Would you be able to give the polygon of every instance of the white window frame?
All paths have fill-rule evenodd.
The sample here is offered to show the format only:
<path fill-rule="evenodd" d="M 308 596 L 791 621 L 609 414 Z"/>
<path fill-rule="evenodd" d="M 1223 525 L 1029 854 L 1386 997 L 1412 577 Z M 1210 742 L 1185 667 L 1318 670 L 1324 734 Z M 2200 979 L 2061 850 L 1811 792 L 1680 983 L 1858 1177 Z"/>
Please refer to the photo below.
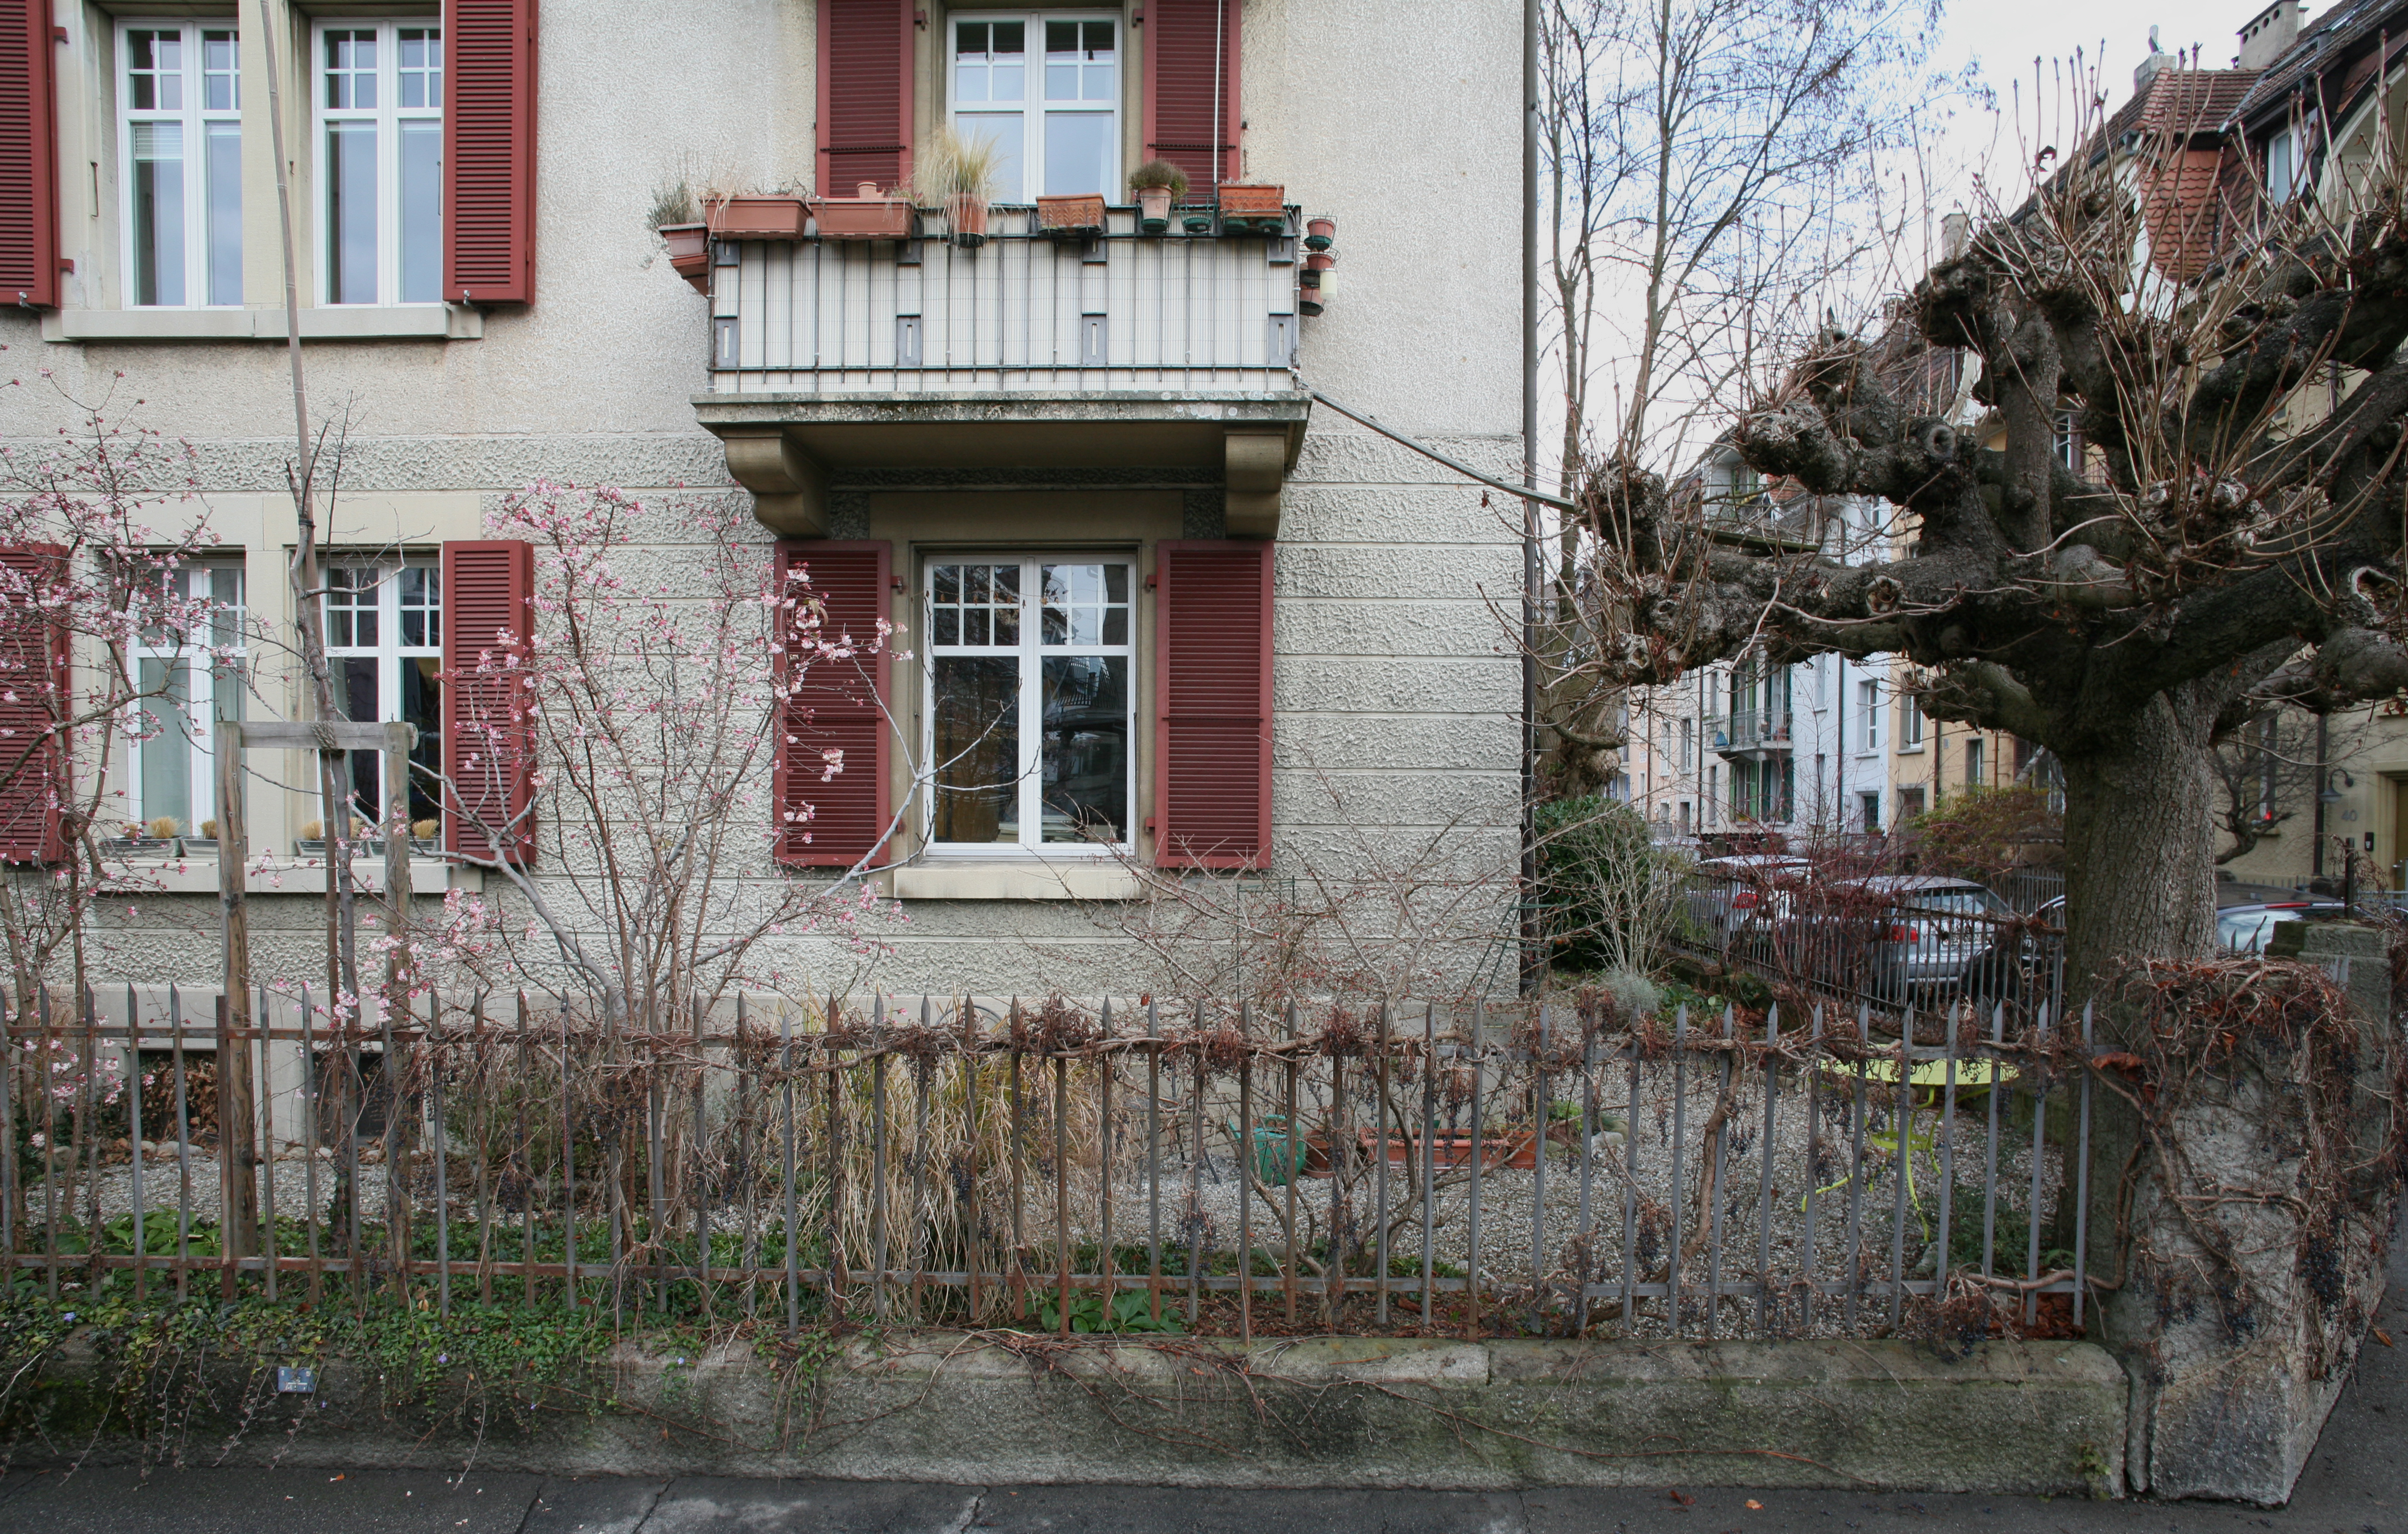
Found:
<path fill-rule="evenodd" d="M 312 27 L 308 83 L 316 188 L 312 199 L 316 292 L 322 304 L 337 307 L 431 306 L 440 304 L 443 229 L 441 149 L 437 149 L 435 297 L 409 300 L 402 296 L 401 143 L 404 123 L 434 123 L 439 141 L 442 121 L 443 18 L 431 14 L 385 18 L 336 18 Z M 336 297 L 332 197 L 337 184 L 330 149 L 331 126 L 346 123 L 370 123 L 376 127 L 377 277 L 373 299 L 346 303 Z M 327 43 L 330 35 L 374 32 L 376 102 L 372 108 L 337 108 L 329 106 Z M 405 31 L 430 34 L 436 60 L 427 71 L 429 104 L 402 108 L 400 42 Z"/>
<path fill-rule="evenodd" d="M 321 599 L 329 667 L 339 673 L 345 660 L 367 658 L 378 662 L 378 718 L 372 722 L 396 722 L 402 720 L 403 667 L 421 658 L 442 659 L 442 600 L 440 560 L 433 557 L 347 557 L 330 556 L 325 565 L 326 594 Z M 338 608 L 333 598 L 341 583 L 362 574 L 373 575 L 376 599 L 373 608 L 347 603 Z M 346 636 L 337 612 L 372 612 L 378 616 L 376 643 L 359 644 L 355 628 Z M 432 602 L 405 603 L 403 572 L 423 572 L 426 578 L 424 591 Z M 354 774 L 372 762 L 381 798 L 386 789 L 380 753 L 354 752 Z M 423 643 L 407 643 L 404 636 L 405 609 L 423 618 Z M 380 824 L 381 804 L 359 806 L 354 812 L 373 825 Z M 310 796 L 313 812 L 321 806 L 315 794 Z M 342 682 L 337 677 L 338 702 Z"/>
<path fill-rule="evenodd" d="M 168 309 L 242 308 L 242 250 L 238 226 L 232 276 L 234 296 L 221 303 L 210 300 L 214 286 L 209 263 L 208 144 L 212 126 L 235 125 L 238 184 L 240 161 L 241 65 L 238 32 L 231 18 L 186 21 L 156 16 L 121 20 L 116 27 L 117 148 L 123 307 Z M 184 298 L 177 303 L 142 303 L 136 296 L 136 124 L 171 123 L 179 127 L 182 141 L 181 172 L 184 221 L 181 259 Z M 136 107 L 133 37 L 136 33 L 176 34 L 181 59 L 179 107 Z M 232 71 L 208 69 L 204 35 L 222 35 L 235 49 Z M 223 76 L 231 88 L 224 107 L 209 106 L 208 89 L 212 76 Z M 237 189 L 237 226 L 241 194 Z"/>
<path fill-rule="evenodd" d="M 214 818 L 214 721 L 243 718 L 247 679 L 242 670 L 248 615 L 244 565 L 237 559 L 193 561 L 166 573 L 179 596 L 205 595 L 215 601 L 216 576 L 231 573 L 236 600 L 223 605 L 208 639 L 190 635 L 179 644 L 138 634 L 131 652 L 137 688 L 145 686 L 143 672 L 146 661 L 183 665 L 188 676 L 188 690 L 179 702 L 149 696 L 134 704 L 135 714 L 181 714 L 181 726 L 165 723 L 143 739 L 138 732 L 128 736 L 125 819 L 143 823 L 168 812 L 168 806 L 148 803 L 145 791 L 146 767 L 161 753 L 183 753 L 188 775 L 183 833 L 198 837 L 202 821 Z M 234 653 L 230 663 L 218 658 L 226 650 Z"/>
<path fill-rule="evenodd" d="M 1916 697 L 1910 693 L 1900 693 L 1899 698 L 1901 712 L 1901 726 L 1899 738 L 1898 749 L 1902 752 L 1921 749 L 1924 738 L 1924 716 Z"/>
<path fill-rule="evenodd" d="M 924 557 L 919 582 L 923 636 L 921 756 L 932 774 L 943 765 L 936 760 L 936 662 L 939 657 L 1017 656 L 1019 662 L 1018 840 L 1014 842 L 945 842 L 936 839 L 937 799 L 942 790 L 928 783 L 920 825 L 922 845 L 933 859 L 1103 860 L 1134 856 L 1139 780 L 1141 672 L 1138 646 L 1142 572 L 1134 551 L 1049 551 L 1033 554 L 1005 550 L 932 553 Z M 1127 838 L 1115 844 L 1086 840 L 1044 842 L 1042 661 L 1060 656 L 1121 657 L 1128 660 L 1126 780 L 1122 823 Z M 1049 564 L 1119 564 L 1127 570 L 1128 642 L 1120 645 L 1088 643 L 1045 645 L 1042 637 L 1042 567 Z M 939 566 L 1012 564 L 1021 565 L 1020 640 L 1013 645 L 938 644 L 935 635 L 935 579 Z"/>
<path fill-rule="evenodd" d="M 1859 752 L 1868 754 L 1877 752 L 1881 745 L 1881 706 L 1880 685 L 1877 679 L 1865 679 L 1858 682 L 1859 714 L 1862 721 Z"/>
<path fill-rule="evenodd" d="M 1130 46 L 1128 19 L 1123 11 L 1085 9 L 987 11 L 963 9 L 949 14 L 943 39 L 947 123 L 965 137 L 978 137 L 977 129 L 961 127 L 962 112 L 995 114 L 1010 110 L 1010 103 L 962 101 L 958 89 L 962 76 L 957 51 L 961 26 L 1004 22 L 1024 23 L 1024 89 L 1016 112 L 1022 118 L 1021 183 L 1017 189 L 1006 187 L 996 200 L 1007 203 L 1033 203 L 1039 195 L 1075 195 L 1041 187 L 1045 124 L 1049 113 L 1094 114 L 1105 117 L 1107 152 L 1099 191 L 1109 202 L 1121 200 L 1123 101 L 1129 85 Z M 1046 98 L 1045 27 L 1047 22 L 1108 23 L 1114 29 L 1111 86 L 1103 98 L 1054 103 Z M 1097 65 L 1082 62 L 1083 92 L 1083 72 Z"/>

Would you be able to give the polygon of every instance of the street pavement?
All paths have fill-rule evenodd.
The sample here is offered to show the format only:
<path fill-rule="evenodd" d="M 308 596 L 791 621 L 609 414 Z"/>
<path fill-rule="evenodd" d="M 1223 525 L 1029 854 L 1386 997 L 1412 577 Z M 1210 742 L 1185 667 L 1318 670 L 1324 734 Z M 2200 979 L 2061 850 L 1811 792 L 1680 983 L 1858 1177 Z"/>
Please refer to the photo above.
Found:
<path fill-rule="evenodd" d="M 1955 1528 L 1990 1534 L 2212 1534 L 2269 1529 L 2299 1534 L 2408 1534 L 2408 1348 L 2370 1343 L 2286 1508 L 2273 1511 L 2211 1503 L 1821 1492 L 1730 1491 L 1686 1484 L 1618 1491 L 1552 1489 L 1510 1493 L 1220 1490 L 1088 1485 L 1000 1487 L 811 1481 L 606 1478 L 306 1469 L 22 1470 L 0 1476 L 0 1534 L 257 1534 L 263 1528 L 362 1534 L 968 1534 L 973 1529 L 1025 1534 L 1897 1534 Z M 2378 1325 L 2408 1345 L 2408 1245 L 2397 1249 Z"/>

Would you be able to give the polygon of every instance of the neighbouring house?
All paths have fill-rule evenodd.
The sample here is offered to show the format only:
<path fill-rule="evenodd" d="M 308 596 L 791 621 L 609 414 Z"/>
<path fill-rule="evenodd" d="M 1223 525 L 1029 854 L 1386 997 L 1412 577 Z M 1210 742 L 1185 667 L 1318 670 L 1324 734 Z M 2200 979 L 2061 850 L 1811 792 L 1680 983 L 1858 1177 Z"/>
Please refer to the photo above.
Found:
<path fill-rule="evenodd" d="M 1438 464 L 1315 403 L 1312 389 L 1495 474 L 1519 474 L 1519 16 L 1512 8 L 1283 0 L 1146 0 L 1048 8 L 959 0 L 751 0 L 665 9 L 621 0 L 131 5 L 0 0 L 0 440 L 33 450 L 79 424 L 78 399 L 195 447 L 198 477 L 173 514 L 208 515 L 224 543 L 189 577 L 194 594 L 289 630 L 293 414 L 272 106 L 281 104 L 301 338 L 314 404 L 341 443 L 323 615 L 349 716 L 416 725 L 420 761 L 466 770 L 451 671 L 528 616 L 529 563 L 483 526 L 501 496 L 536 479 L 616 486 L 661 505 L 741 497 L 749 539 L 810 577 L 835 629 L 896 631 L 874 698 L 828 682 L 762 774 L 749 881 L 823 880 L 857 865 L 909 915 L 868 978 L 896 991 L 1105 994 L 1142 978 L 1118 916 L 1155 874 L 1274 886 L 1381 877 L 1380 859 L 1442 844 L 1459 880 L 1511 908 L 1521 745 L 1519 666 L 1495 604 L 1520 582 L 1518 520 Z M 254 965 L 262 975 L 322 973 L 304 830 L 320 817 L 302 752 L 253 759 Z M 171 727 L 119 755 L 126 819 L 209 817 L 212 718 L 305 716 L 298 679 L 279 660 L 248 693 L 196 673 Z M 105 960 L 114 978 L 210 989 L 218 970 L 213 854 L 197 848 L 135 898 Z M 891 194 L 942 129 L 1000 151 L 983 243 Z M 362 752 L 354 803 L 372 821 L 406 793 L 410 819 L 447 821 L 412 864 L 416 890 L 504 890 L 453 854 L 491 849 L 424 784 L 401 785 Z M 566 881 L 528 760 L 486 762 L 534 804 L 531 836 L 505 854 Z M 781 970 L 806 987 L 862 979 L 827 941 L 798 933 L 772 945 Z M 710 236 L 678 269 L 645 210 L 681 195 L 702 200 Z M 1165 229 L 1144 228 L 1127 177 L 1161 158 L 1188 182 Z M 666 534 L 646 561 L 673 576 L 690 554 Z M 1336 221 L 1326 252 L 1307 242 L 1307 217 Z M 1455 972 L 1495 960 L 1468 940 Z"/>

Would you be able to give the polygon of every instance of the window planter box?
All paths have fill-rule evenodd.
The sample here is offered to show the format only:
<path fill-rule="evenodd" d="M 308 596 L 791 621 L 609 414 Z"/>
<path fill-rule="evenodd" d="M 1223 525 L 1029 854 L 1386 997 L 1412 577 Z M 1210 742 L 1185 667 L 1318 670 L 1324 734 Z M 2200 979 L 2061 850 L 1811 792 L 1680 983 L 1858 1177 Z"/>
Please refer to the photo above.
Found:
<path fill-rule="evenodd" d="M 666 242 L 673 270 L 698 292 L 708 292 L 710 261 L 710 229 L 707 224 L 663 225 L 658 231 Z"/>
<path fill-rule="evenodd" d="M 1285 233 L 1287 224 L 1284 188 L 1279 185 L 1225 184 L 1218 188 L 1218 206 L 1225 232 L 1275 235 Z"/>
<path fill-rule="evenodd" d="M 1055 239 L 1085 239 L 1100 235 L 1105 231 L 1105 200 L 1100 195 L 1071 196 L 1041 196 L 1037 199 L 1039 231 L 1047 237 Z"/>
<path fill-rule="evenodd" d="M 729 239 L 796 239 L 804 233 L 805 202 L 796 196 L 737 196 L 710 205 L 708 210 L 707 235 Z"/>
<path fill-rule="evenodd" d="M 862 195 L 855 198 L 813 198 L 806 206 L 813 225 L 811 230 L 820 239 L 899 239 L 911 238 L 916 209 L 906 199 L 880 197 L 873 183 L 862 183 Z"/>

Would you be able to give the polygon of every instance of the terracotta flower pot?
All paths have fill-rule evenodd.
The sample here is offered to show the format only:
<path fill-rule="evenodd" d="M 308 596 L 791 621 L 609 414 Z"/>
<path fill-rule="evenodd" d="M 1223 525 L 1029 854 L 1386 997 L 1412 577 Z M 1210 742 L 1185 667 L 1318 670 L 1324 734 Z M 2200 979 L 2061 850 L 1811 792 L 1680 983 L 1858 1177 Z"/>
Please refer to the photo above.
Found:
<path fill-rule="evenodd" d="M 964 194 L 956 194 L 947 198 L 946 212 L 955 244 L 963 248 L 976 249 L 987 239 L 988 204 L 983 197 Z"/>
<path fill-rule="evenodd" d="M 1527 1131 L 1512 1132 L 1484 1131 L 1479 1149 L 1483 1170 L 1533 1169 L 1537 1165 L 1538 1136 Z M 1418 1159 L 1421 1135 L 1375 1136 L 1370 1130 L 1355 1132 L 1356 1156 L 1366 1161 L 1383 1151 L 1390 1164 L 1406 1164 Z M 1440 1170 L 1469 1165 L 1472 1158 L 1472 1136 L 1467 1132 L 1440 1132 L 1431 1140 L 1433 1160 Z M 1303 1176 L 1325 1179 L 1332 1175 L 1327 1132 L 1314 1130 L 1304 1136 Z"/>
<path fill-rule="evenodd" d="M 1300 288 L 1298 293 L 1297 309 L 1299 314 L 1306 317 L 1317 317 L 1325 311 L 1326 304 L 1320 288 Z"/>
<path fill-rule="evenodd" d="M 1136 192 L 1140 216 L 1140 228 L 1146 234 L 1158 234 L 1166 232 L 1168 226 L 1171 194 L 1169 187 L 1140 187 Z"/>
<path fill-rule="evenodd" d="M 1306 247 L 1312 252 L 1327 250 L 1334 240 L 1335 220 L 1327 217 L 1314 217 L 1307 221 Z"/>
<path fill-rule="evenodd" d="M 707 232 L 713 238 L 738 239 L 795 239 L 802 237 L 805 205 L 801 198 L 787 196 L 735 196 L 712 203 L 707 210 Z"/>
<path fill-rule="evenodd" d="M 1306 269 L 1313 271 L 1326 271 L 1336 265 L 1336 256 L 1323 250 L 1309 251 L 1305 258 Z"/>
<path fill-rule="evenodd" d="M 708 292 L 710 246 L 709 225 L 698 224 L 662 226 L 658 231 L 666 241 L 672 268 L 698 292 Z"/>
<path fill-rule="evenodd" d="M 1105 229 L 1105 202 L 1101 195 L 1069 196 L 1041 196 L 1037 199 L 1039 232 L 1054 239 L 1083 238 L 1102 234 Z"/>
<path fill-rule="evenodd" d="M 874 183 L 862 183 L 869 195 L 854 198 L 816 198 L 808 203 L 810 214 L 815 224 L 817 237 L 823 239 L 853 240 L 909 239 L 911 235 L 913 208 L 908 199 L 880 196 Z"/>
<path fill-rule="evenodd" d="M 1285 231 L 1287 219 L 1283 186 L 1251 184 L 1224 184 L 1217 189 L 1217 201 L 1225 232 L 1278 234 Z"/>

